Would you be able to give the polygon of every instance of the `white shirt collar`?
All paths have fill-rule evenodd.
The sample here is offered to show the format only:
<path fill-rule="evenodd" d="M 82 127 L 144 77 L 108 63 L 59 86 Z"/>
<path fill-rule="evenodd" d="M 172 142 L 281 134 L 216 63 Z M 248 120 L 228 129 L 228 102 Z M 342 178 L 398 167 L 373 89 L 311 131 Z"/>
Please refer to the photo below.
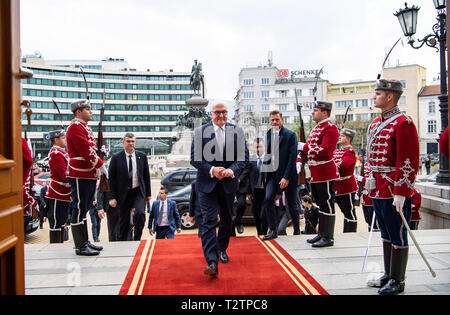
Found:
<path fill-rule="evenodd" d="M 218 126 L 212 122 L 214 128 L 215 134 L 217 132 L 219 128 L 220 128 L 225 131 L 226 124 L 221 127 Z"/>
<path fill-rule="evenodd" d="M 319 125 L 331 120 L 331 118 L 326 118 L 328 119 L 325 119 L 319 122 L 318 125 Z"/>
<path fill-rule="evenodd" d="M 135 155 L 136 151 L 132 152 L 134 153 L 130 154 L 124 150 L 125 153 L 128 158 L 131 154 L 132 157 L 133 158 L 135 158 Z"/>

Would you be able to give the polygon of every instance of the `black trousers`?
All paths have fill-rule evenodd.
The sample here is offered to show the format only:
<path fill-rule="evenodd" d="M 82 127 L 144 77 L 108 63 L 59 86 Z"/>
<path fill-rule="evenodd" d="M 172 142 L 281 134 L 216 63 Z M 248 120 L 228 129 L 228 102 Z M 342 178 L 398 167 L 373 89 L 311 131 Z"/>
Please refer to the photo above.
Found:
<path fill-rule="evenodd" d="M 265 196 L 265 189 L 261 189 L 255 188 L 252 203 L 252 210 L 256 227 L 258 235 L 265 235 L 267 234 L 268 226 L 266 218 L 263 215 L 262 208 Z"/>
<path fill-rule="evenodd" d="M 89 210 L 94 199 L 96 187 L 96 180 L 86 179 L 80 179 L 68 178 L 68 181 L 71 186 L 72 198 L 72 215 L 71 224 L 76 225 L 83 224 L 83 222 L 86 218 L 86 215 Z"/>
<path fill-rule="evenodd" d="M 134 225 L 133 234 L 133 240 L 136 241 L 140 241 L 142 236 L 143 230 L 145 225 L 146 217 L 145 212 L 145 208 L 143 209 L 136 209 L 136 211 L 133 217 L 133 227 Z"/>
<path fill-rule="evenodd" d="M 246 208 L 246 200 L 247 194 L 241 193 L 239 191 L 236 193 L 237 203 L 235 220 L 234 222 L 236 226 L 240 225 Z"/>
<path fill-rule="evenodd" d="M 201 233 L 202 247 L 205 259 L 209 265 L 213 262 L 218 263 L 218 251 L 225 251 L 228 247 L 232 229 L 232 214 L 233 202 L 235 194 L 226 194 L 224 191 L 222 182 L 218 182 L 214 190 L 210 193 L 204 193 L 200 191 L 198 193 L 199 202 L 202 220 L 201 225 Z M 218 213 L 220 216 L 219 230 L 217 235 L 216 233 L 216 228 L 218 224 L 217 219 Z"/>
<path fill-rule="evenodd" d="M 356 212 L 355 207 L 355 199 L 356 193 L 352 193 L 350 194 L 335 196 L 336 202 L 344 215 L 344 221 L 351 222 L 357 222 Z"/>
<path fill-rule="evenodd" d="M 67 222 L 69 212 L 70 202 L 62 201 L 54 199 L 48 199 L 48 206 L 49 208 L 47 212 L 47 216 L 49 223 L 50 230 L 60 230 Z"/>
<path fill-rule="evenodd" d="M 325 215 L 334 216 L 335 214 L 335 200 L 334 181 L 328 181 L 330 182 L 311 183 L 311 189 L 314 199 L 316 203 L 319 207 L 319 212 Z"/>
<path fill-rule="evenodd" d="M 120 241 L 120 234 L 119 217 L 120 213 L 119 207 L 117 207 L 113 208 L 109 206 L 107 212 L 106 211 L 107 216 L 108 232 L 108 237 L 110 242 L 116 241 Z"/>
<path fill-rule="evenodd" d="M 363 212 L 365 220 L 368 225 L 368 227 L 369 233 L 371 228 L 374 211 L 373 206 L 369 206 L 363 205 Z M 378 231 L 379 229 L 377 223 L 377 218 L 375 218 L 374 227 L 374 231 Z"/>
<path fill-rule="evenodd" d="M 133 224 L 133 219 L 131 210 L 134 208 L 136 213 L 141 211 L 145 214 L 145 200 L 142 196 L 141 192 L 139 187 L 128 190 L 127 195 L 125 199 L 119 206 L 119 229 L 120 241 L 127 241 L 131 239 L 131 228 Z"/>

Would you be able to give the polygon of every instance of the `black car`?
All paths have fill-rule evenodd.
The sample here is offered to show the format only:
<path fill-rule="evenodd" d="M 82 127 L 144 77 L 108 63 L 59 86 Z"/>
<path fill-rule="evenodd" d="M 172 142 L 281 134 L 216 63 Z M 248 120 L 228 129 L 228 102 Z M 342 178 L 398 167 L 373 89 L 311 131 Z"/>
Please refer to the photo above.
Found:
<path fill-rule="evenodd" d="M 179 190 L 172 193 L 169 193 L 168 198 L 176 202 L 177 206 L 180 216 L 182 229 L 187 230 L 191 230 L 197 228 L 197 223 L 193 224 L 191 223 L 189 213 L 189 206 L 191 190 L 191 184 Z M 254 220 L 251 207 L 251 204 L 247 199 L 246 204 L 246 208 L 243 216 L 242 223 L 247 224 L 254 224 Z M 236 212 L 237 202 L 235 199 L 234 206 L 234 215 Z"/>
<path fill-rule="evenodd" d="M 174 192 L 188 186 L 196 179 L 197 175 L 197 170 L 192 168 L 185 168 L 179 169 L 171 172 L 161 180 L 161 184 L 170 192 L 168 193 Z"/>

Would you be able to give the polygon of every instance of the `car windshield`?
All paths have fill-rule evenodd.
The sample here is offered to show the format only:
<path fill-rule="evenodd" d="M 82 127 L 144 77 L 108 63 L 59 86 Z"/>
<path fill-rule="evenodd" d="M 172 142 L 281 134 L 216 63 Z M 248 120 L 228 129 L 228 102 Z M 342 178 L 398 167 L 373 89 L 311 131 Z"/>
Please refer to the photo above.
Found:
<path fill-rule="evenodd" d="M 169 198 L 171 196 L 178 195 L 176 196 L 180 195 L 183 195 L 189 193 L 190 193 L 191 189 L 191 186 L 189 185 L 179 190 L 172 192 L 174 193 L 169 194 Z"/>

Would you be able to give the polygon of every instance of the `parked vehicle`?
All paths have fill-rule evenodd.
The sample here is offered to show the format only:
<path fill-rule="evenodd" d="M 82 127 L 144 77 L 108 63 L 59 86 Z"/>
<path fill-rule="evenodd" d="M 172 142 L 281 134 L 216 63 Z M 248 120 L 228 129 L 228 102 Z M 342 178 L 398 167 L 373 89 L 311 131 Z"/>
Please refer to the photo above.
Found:
<path fill-rule="evenodd" d="M 182 229 L 186 230 L 190 230 L 198 228 L 197 222 L 192 225 L 189 214 L 189 206 L 191 190 L 191 184 L 179 190 L 172 193 L 169 193 L 168 198 L 176 202 L 179 211 L 181 222 Z M 242 223 L 247 224 L 254 224 L 254 220 L 250 202 L 247 200 L 246 204 L 246 208 L 243 216 Z M 237 202 L 235 199 L 234 206 L 234 215 L 236 212 Z"/>
<path fill-rule="evenodd" d="M 196 179 L 197 175 L 197 170 L 192 168 L 182 168 L 171 172 L 167 175 L 161 180 L 161 184 L 168 189 L 169 193 L 174 192 L 188 186 Z"/>
<path fill-rule="evenodd" d="M 50 172 L 46 172 L 39 174 L 35 176 L 34 175 L 34 180 L 35 184 L 39 184 L 39 185 L 43 186 L 46 181 L 46 180 L 50 178 Z"/>

